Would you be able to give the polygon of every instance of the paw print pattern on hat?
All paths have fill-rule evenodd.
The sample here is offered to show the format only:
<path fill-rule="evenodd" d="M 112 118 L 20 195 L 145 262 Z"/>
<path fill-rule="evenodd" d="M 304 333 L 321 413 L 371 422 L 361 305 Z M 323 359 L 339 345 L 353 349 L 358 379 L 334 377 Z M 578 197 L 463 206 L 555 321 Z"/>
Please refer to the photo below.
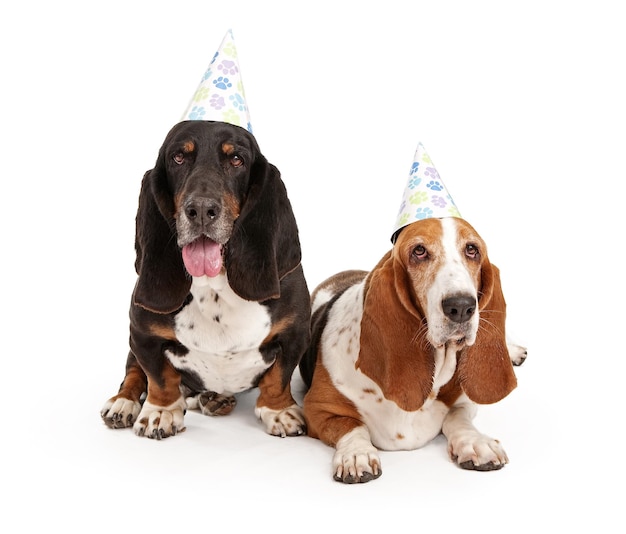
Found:
<path fill-rule="evenodd" d="M 398 231 L 405 226 L 418 220 L 429 218 L 454 217 L 461 217 L 460 213 L 423 146 L 420 141 L 416 150 L 401 204 L 392 236 L 392 243 Z"/>
<path fill-rule="evenodd" d="M 227 31 L 218 50 L 214 55 L 208 67 L 181 120 L 211 120 L 227 122 L 245 128 L 252 133 L 249 112 L 246 102 L 236 50 L 231 29 Z"/>

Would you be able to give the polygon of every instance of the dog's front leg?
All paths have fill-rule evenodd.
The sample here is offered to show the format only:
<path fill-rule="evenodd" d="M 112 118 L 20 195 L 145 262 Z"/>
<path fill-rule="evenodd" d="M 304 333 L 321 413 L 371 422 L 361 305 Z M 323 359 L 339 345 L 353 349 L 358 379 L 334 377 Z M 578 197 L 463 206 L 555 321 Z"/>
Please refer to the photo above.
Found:
<path fill-rule="evenodd" d="M 106 425 L 111 428 L 124 428 L 133 426 L 141 409 L 142 396 L 146 393 L 147 385 L 147 377 L 131 351 L 128 356 L 126 368 L 126 374 L 117 394 L 109 399 L 105 404 L 101 410 L 101 416 Z"/>
<path fill-rule="evenodd" d="M 353 402 L 331 385 L 330 377 L 326 369 L 318 360 L 312 386 L 304 397 L 304 405 L 308 432 L 311 437 L 317 438 L 327 445 L 335 448 L 332 464 L 334 480 L 348 484 L 368 482 L 381 476 L 382 472 L 378 451 L 374 446 L 369 432 Z"/>
<path fill-rule="evenodd" d="M 377 449 L 372 445 L 370 435 L 366 426 L 362 425 L 354 428 L 339 439 L 335 446 L 336 450 L 333 459 L 333 478 L 337 481 L 350 484 L 355 483 L 363 483 L 378 478 L 382 473 L 381 464 Z"/>
<path fill-rule="evenodd" d="M 135 434 L 159 440 L 174 435 L 185 430 L 184 419 L 186 404 L 180 388 L 181 376 L 165 357 L 162 361 L 162 367 L 158 376 L 152 376 L 148 373 L 148 389 L 146 399 L 133 427 Z"/>
<path fill-rule="evenodd" d="M 306 433 L 306 426 L 302 409 L 293 398 L 289 381 L 284 381 L 282 368 L 275 363 L 260 380 L 259 387 L 260 393 L 255 406 L 255 415 L 264 423 L 267 433 L 281 437 L 302 435 Z"/>
<path fill-rule="evenodd" d="M 462 468 L 466 469 L 482 471 L 496 470 L 502 468 L 508 461 L 508 457 L 499 441 L 481 433 L 476 429 L 472 422 L 478 407 L 463 395 L 451 408 L 442 425 L 442 431 L 448 442 L 448 452 L 452 461 Z"/>

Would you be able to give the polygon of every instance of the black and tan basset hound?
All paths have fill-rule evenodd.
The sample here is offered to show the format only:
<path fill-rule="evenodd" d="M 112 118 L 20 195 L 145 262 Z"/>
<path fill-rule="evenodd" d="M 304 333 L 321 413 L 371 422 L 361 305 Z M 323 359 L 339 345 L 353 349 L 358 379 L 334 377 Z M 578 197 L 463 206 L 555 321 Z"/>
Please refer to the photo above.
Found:
<path fill-rule="evenodd" d="M 481 471 L 499 469 L 509 461 L 500 442 L 478 431 L 472 423 L 478 404 L 496 403 L 510 393 L 517 383 L 512 364 L 521 364 L 526 357 L 525 347 L 507 344 L 505 332 L 506 309 L 498 268 L 489 261 L 486 244 L 470 224 L 459 218 L 425 219 L 412 223 L 401 230 L 394 245 L 371 271 L 347 271 L 331 277 L 316 288 L 312 296 L 312 344 L 299 365 L 302 378 L 309 388 L 304 398 L 304 413 L 309 434 L 336 449 L 332 463 L 333 478 L 344 483 L 368 482 L 382 473 L 378 450 L 411 450 L 423 446 L 442 432 L 447 439 L 449 456 L 459 467 Z"/>
<path fill-rule="evenodd" d="M 107 401 L 101 411 L 102 420 L 111 428 L 132 427 L 137 435 L 160 439 L 183 432 L 185 409 L 198 409 L 209 415 L 229 414 L 236 404 L 236 394 L 258 386 L 259 394 L 254 411 L 270 434 L 280 436 L 304 434 L 305 425 L 301 409 L 293 399 L 290 387 L 291 376 L 310 340 L 310 307 L 309 294 L 301 264 L 301 251 L 296 221 L 280 173 L 262 154 L 254 137 L 245 129 L 227 123 L 208 121 L 184 121 L 174 126 L 166 136 L 153 169 L 144 174 L 139 197 L 135 238 L 137 279 L 130 306 L 130 349 L 126 365 L 126 374 L 117 394 Z"/>

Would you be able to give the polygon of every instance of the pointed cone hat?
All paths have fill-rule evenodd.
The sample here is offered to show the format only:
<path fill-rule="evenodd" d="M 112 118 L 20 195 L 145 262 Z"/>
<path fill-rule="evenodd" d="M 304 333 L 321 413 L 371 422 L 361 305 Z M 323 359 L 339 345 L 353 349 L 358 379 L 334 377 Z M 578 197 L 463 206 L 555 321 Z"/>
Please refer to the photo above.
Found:
<path fill-rule="evenodd" d="M 239 66 L 237 52 L 234 42 L 232 30 L 228 30 L 208 67 L 181 120 L 209 120 L 227 122 L 245 128 L 252 133 L 252 129 Z"/>
<path fill-rule="evenodd" d="M 391 240 L 394 244 L 399 232 L 402 228 L 416 221 L 429 218 L 456 217 L 461 217 L 460 213 L 423 146 L 421 141 L 417 147 L 407 183 L 392 235 Z"/>

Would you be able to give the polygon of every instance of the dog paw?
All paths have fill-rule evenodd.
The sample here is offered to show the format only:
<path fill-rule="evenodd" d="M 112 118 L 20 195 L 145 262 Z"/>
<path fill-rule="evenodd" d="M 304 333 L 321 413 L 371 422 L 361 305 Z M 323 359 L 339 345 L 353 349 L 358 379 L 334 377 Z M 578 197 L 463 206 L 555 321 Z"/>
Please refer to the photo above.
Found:
<path fill-rule="evenodd" d="M 333 478 L 338 482 L 342 482 L 345 484 L 357 484 L 366 482 L 377 479 L 383 472 L 380 466 L 380 459 L 377 452 L 375 448 L 373 451 L 366 451 L 346 454 L 337 452 L 333 459 Z"/>
<path fill-rule="evenodd" d="M 141 409 L 141 403 L 124 398 L 119 398 L 113 397 L 107 401 L 101 410 L 100 414 L 105 424 L 110 428 L 116 429 L 121 428 L 125 428 L 133 426 Z"/>
<path fill-rule="evenodd" d="M 255 413 L 264 424 L 268 433 L 272 435 L 281 437 L 302 435 L 306 433 L 306 425 L 301 407 L 296 404 L 294 404 L 283 410 L 274 410 L 267 407 L 255 407 Z"/>
<path fill-rule="evenodd" d="M 156 406 L 146 401 L 143 406 L 133 428 L 136 435 L 150 438 L 160 440 L 174 435 L 185 430 L 184 421 L 185 405 L 184 401 L 178 401 L 166 407 Z"/>
<path fill-rule="evenodd" d="M 508 347 L 510 358 L 514 366 L 520 366 L 526 360 L 527 356 L 527 348 L 522 346 L 513 344 L 509 344 Z"/>
<path fill-rule="evenodd" d="M 379 458 L 378 451 L 371 443 L 368 431 L 363 427 L 357 427 L 345 435 L 337 442 L 335 454 L 333 458 L 333 476 L 334 480 L 348 484 L 363 483 L 376 479 L 382 475 L 381 463 Z"/>
<path fill-rule="evenodd" d="M 509 460 L 503 448 L 498 440 L 490 438 L 486 436 L 480 436 L 479 438 L 469 441 L 460 441 L 449 445 L 449 454 L 451 459 L 460 467 L 467 470 L 486 471 L 499 470 L 507 464 Z"/>
<path fill-rule="evenodd" d="M 363 483 L 376 479 L 382 475 L 382 471 L 379 456 L 375 453 L 364 453 L 361 454 L 346 456 L 334 460 L 334 472 L 333 476 L 334 480 L 348 484 Z"/>
<path fill-rule="evenodd" d="M 202 414 L 212 416 L 226 415 L 230 414 L 237 404 L 236 398 L 231 395 L 224 395 L 213 392 L 205 392 L 197 396 L 198 405 Z"/>

